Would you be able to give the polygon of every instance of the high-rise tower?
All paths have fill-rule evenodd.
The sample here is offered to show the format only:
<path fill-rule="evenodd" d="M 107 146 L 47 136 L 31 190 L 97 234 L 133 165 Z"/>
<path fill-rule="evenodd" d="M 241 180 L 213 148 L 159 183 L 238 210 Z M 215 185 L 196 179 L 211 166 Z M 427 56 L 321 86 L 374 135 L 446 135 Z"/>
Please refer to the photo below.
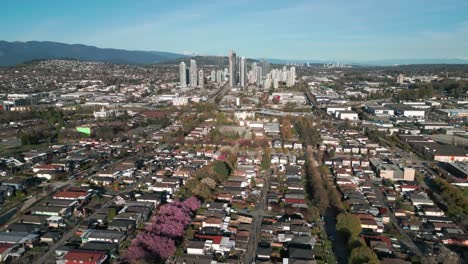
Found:
<path fill-rule="evenodd" d="M 246 74 L 246 59 L 245 57 L 241 57 L 240 61 L 240 65 L 239 70 L 240 68 L 239 79 L 240 87 L 245 88 L 247 83 Z"/>
<path fill-rule="evenodd" d="M 229 84 L 231 88 L 236 86 L 237 84 L 237 67 L 236 63 L 237 61 L 236 54 L 235 52 L 231 50 L 229 53 Z"/>
<path fill-rule="evenodd" d="M 210 78 L 211 82 L 215 82 L 216 80 L 216 71 L 214 70 L 212 70 L 210 76 Z"/>
<path fill-rule="evenodd" d="M 180 83 L 181 88 L 182 87 L 186 87 L 187 85 L 187 81 L 186 66 L 185 62 L 181 62 L 179 66 Z"/>
<path fill-rule="evenodd" d="M 204 85 L 204 73 L 202 69 L 201 68 L 198 72 L 198 85 L 199 87 L 203 87 Z"/>
<path fill-rule="evenodd" d="M 198 74 L 197 65 L 195 60 L 190 60 L 190 86 L 192 87 L 196 87 L 198 83 Z"/>

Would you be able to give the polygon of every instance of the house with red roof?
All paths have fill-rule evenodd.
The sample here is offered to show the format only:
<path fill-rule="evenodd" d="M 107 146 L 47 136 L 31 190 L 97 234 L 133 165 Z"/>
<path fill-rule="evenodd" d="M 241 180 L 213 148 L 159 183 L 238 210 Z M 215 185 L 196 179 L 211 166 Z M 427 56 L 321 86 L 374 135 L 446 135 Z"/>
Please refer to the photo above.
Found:
<path fill-rule="evenodd" d="M 4 263 L 5 262 L 8 260 L 9 256 L 10 253 L 18 247 L 18 245 L 9 243 L 0 243 L 0 262 Z"/>
<path fill-rule="evenodd" d="M 391 242 L 389 238 L 384 236 L 364 236 L 364 238 L 367 242 L 370 248 L 376 251 L 378 251 L 386 253 L 392 253 L 392 246 Z"/>
<path fill-rule="evenodd" d="M 57 193 L 53 196 L 54 199 L 73 200 L 80 201 L 84 201 L 88 200 L 91 196 L 91 193 L 85 190 L 71 189 L 66 189 L 68 190 L 61 191 Z"/>
<path fill-rule="evenodd" d="M 106 253 L 102 252 L 86 250 L 70 250 L 69 252 L 64 255 L 63 259 L 64 263 L 68 264 L 69 263 L 91 264 L 101 264 L 105 262 L 107 258 L 107 257 Z"/>
<path fill-rule="evenodd" d="M 203 241 L 209 240 L 213 241 L 213 244 L 220 244 L 223 236 L 219 235 L 206 235 L 197 233 L 196 235 L 195 233 L 195 237 L 200 239 L 205 240 Z"/>

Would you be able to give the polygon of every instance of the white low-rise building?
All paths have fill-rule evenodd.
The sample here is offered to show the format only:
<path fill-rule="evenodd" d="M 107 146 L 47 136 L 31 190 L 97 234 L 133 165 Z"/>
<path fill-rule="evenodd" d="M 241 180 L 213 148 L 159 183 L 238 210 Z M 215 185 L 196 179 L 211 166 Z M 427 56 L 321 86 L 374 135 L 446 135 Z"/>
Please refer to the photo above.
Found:
<path fill-rule="evenodd" d="M 238 120 L 244 120 L 251 119 L 249 120 L 255 119 L 255 112 L 251 111 L 236 111 L 234 114 L 234 118 Z"/>
<path fill-rule="evenodd" d="M 174 97 L 172 100 L 173 105 L 176 106 L 183 106 L 188 105 L 189 101 L 189 97 Z"/>
<path fill-rule="evenodd" d="M 367 111 L 373 115 L 378 116 L 382 116 L 395 115 L 394 110 L 386 107 L 378 106 L 367 106 Z"/>
<path fill-rule="evenodd" d="M 326 108 L 326 112 L 329 114 L 336 115 L 336 112 L 341 111 L 350 111 L 351 109 L 351 107 L 349 106 L 329 106 Z"/>
<path fill-rule="evenodd" d="M 336 117 L 342 120 L 358 120 L 359 118 L 357 113 L 353 111 L 337 111 L 336 113 Z"/>

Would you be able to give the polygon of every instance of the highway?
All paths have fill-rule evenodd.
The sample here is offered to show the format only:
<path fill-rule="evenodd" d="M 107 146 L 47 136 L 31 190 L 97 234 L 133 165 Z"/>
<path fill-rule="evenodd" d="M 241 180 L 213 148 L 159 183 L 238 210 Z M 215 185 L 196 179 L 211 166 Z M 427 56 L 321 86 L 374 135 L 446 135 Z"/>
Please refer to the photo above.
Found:
<path fill-rule="evenodd" d="M 210 97 L 207 101 L 207 102 L 212 103 L 217 103 L 217 100 L 222 98 L 230 89 L 230 88 L 227 81 L 216 91 L 211 95 L 210 96 Z"/>

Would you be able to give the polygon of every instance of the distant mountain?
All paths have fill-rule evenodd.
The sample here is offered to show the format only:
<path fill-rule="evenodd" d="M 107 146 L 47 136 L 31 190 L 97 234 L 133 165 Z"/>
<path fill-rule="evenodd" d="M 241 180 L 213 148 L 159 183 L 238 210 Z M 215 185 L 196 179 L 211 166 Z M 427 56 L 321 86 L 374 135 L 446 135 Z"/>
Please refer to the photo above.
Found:
<path fill-rule="evenodd" d="M 346 60 L 342 61 L 330 60 L 294 60 L 281 59 L 267 58 L 263 59 L 273 64 L 303 63 L 318 64 L 333 63 L 337 63 L 337 62 L 350 65 L 373 66 L 386 66 L 403 65 L 426 64 L 468 64 L 468 60 L 455 58 L 424 59 L 398 59 L 376 60 L 361 60 Z"/>
<path fill-rule="evenodd" d="M 395 59 L 381 60 L 359 61 L 352 63 L 355 64 L 363 65 L 382 66 L 405 65 L 424 64 L 468 64 L 468 60 L 455 58 L 439 58 L 437 59 Z"/>
<path fill-rule="evenodd" d="M 330 63 L 330 61 L 312 60 L 300 60 L 294 59 L 290 60 L 286 59 L 265 58 L 258 58 L 257 60 L 261 61 L 264 60 L 272 64 L 281 64 L 298 63 L 302 63 L 319 64 Z"/>
<path fill-rule="evenodd" d="M 70 58 L 85 61 L 90 61 L 107 62 L 121 64 L 153 64 L 157 63 L 172 64 L 180 63 L 183 60 L 187 62 L 193 57 L 200 65 L 213 65 L 226 67 L 229 61 L 227 57 L 213 56 L 198 56 L 192 57 L 186 55 L 167 52 L 153 51 L 137 51 L 105 48 L 101 48 L 79 44 L 68 44 L 55 42 L 43 41 L 13 42 L 0 41 L 0 66 L 11 66 L 33 60 L 44 59 L 49 59 Z M 338 62 L 346 64 L 366 66 L 388 66 L 399 65 L 422 64 L 468 64 L 468 60 L 452 58 L 443 58 L 441 59 L 403 59 L 356 61 L 343 60 Z M 330 63 L 336 63 L 336 61 L 324 60 L 295 60 L 267 58 L 263 59 L 247 59 L 248 63 L 265 60 L 274 64 L 303 63 L 319 64 Z"/>
<path fill-rule="evenodd" d="M 199 65 L 210 65 L 219 66 L 228 65 L 228 59 L 227 57 L 217 56 L 201 56 L 199 55 L 197 56 L 172 59 L 160 62 L 160 64 L 172 65 L 179 64 L 183 61 L 184 62 L 188 65 L 190 64 L 190 59 L 196 60 L 198 66 Z"/>
<path fill-rule="evenodd" d="M 183 61 L 187 64 L 187 67 L 190 63 L 190 59 L 196 60 L 197 64 L 198 65 L 209 66 L 207 65 L 228 67 L 229 63 L 229 58 L 225 56 L 218 56 L 202 55 L 198 55 L 198 56 L 179 58 L 171 60 L 161 62 L 161 64 L 165 64 L 169 65 L 178 64 Z M 246 57 L 246 62 L 249 64 L 254 62 L 258 62 L 258 60 L 247 58 Z"/>
<path fill-rule="evenodd" d="M 11 66 L 33 60 L 44 59 L 72 58 L 77 60 L 90 61 L 105 62 L 121 64 L 152 64 L 164 61 L 178 59 L 176 58 L 186 57 L 185 55 L 173 53 L 156 51 L 134 51 L 118 49 L 101 48 L 79 44 L 68 44 L 55 42 L 41 41 L 15 42 L 0 41 L 0 66 Z"/>

